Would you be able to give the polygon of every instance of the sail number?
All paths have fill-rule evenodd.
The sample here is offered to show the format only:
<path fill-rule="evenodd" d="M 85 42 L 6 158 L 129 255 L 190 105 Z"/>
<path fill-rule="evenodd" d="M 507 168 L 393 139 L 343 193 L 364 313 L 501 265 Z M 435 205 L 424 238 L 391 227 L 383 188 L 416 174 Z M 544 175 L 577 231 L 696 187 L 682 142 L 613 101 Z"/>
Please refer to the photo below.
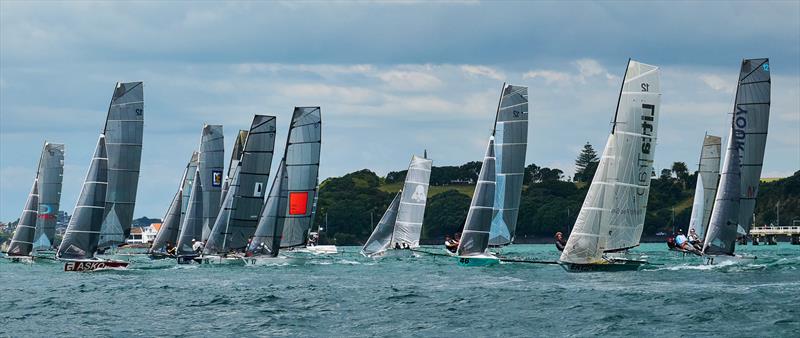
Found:
<path fill-rule="evenodd" d="M 649 92 L 649 83 L 641 83 L 641 86 L 642 92 Z"/>

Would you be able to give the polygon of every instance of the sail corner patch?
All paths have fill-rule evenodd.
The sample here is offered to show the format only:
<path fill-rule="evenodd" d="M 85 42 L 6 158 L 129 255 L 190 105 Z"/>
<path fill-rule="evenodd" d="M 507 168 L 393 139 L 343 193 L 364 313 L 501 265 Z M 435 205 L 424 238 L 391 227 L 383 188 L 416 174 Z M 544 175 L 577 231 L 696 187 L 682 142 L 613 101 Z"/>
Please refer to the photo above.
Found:
<path fill-rule="evenodd" d="M 308 192 L 289 192 L 289 215 L 305 215 L 307 212 Z"/>

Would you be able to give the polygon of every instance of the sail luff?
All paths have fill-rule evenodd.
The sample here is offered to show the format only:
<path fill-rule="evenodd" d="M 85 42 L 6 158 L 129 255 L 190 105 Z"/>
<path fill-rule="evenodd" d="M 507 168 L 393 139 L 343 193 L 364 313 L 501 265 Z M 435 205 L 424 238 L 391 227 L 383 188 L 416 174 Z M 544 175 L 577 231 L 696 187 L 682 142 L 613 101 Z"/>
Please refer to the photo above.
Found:
<path fill-rule="evenodd" d="M 402 191 L 399 191 L 395 196 L 389 205 L 370 236 L 362 248 L 361 253 L 368 256 L 378 254 L 389 249 L 392 241 L 392 235 L 394 231 L 397 215 L 400 203 L 400 199 Z"/>
<path fill-rule="evenodd" d="M 35 178 L 21 215 L 12 237 L 11 241 L 6 253 L 10 256 L 23 256 L 30 255 L 33 249 L 34 236 L 36 231 L 37 214 L 37 206 L 39 202 L 38 186 L 39 180 L 38 176 Z"/>
<path fill-rule="evenodd" d="M 458 256 L 468 256 L 484 254 L 488 251 L 490 230 L 491 226 L 495 194 L 495 179 L 496 173 L 494 137 L 490 137 L 476 185 L 457 250 Z"/>
<path fill-rule="evenodd" d="M 418 247 L 421 234 L 432 166 L 432 160 L 423 158 L 413 155 L 408 168 L 402 191 L 390 245 L 393 247 L 397 244 L 413 248 Z"/>
<path fill-rule="evenodd" d="M 220 125 L 204 125 L 202 133 L 198 165 L 199 169 L 203 195 L 202 199 L 203 207 L 203 220 L 202 233 L 198 235 L 199 239 L 206 241 L 209 236 L 220 209 L 221 188 L 223 181 L 224 153 L 224 142 L 223 127 Z"/>
<path fill-rule="evenodd" d="M 513 241 L 517 222 L 524 176 L 524 172 L 527 143 L 529 110 L 528 101 L 528 88 L 523 86 L 507 85 L 502 94 L 493 132 L 495 137 L 496 175 L 496 186 L 489 244 L 493 246 L 508 245 Z"/>
<path fill-rule="evenodd" d="M 92 258 L 97 250 L 103 223 L 109 174 L 108 169 L 108 160 L 105 140 L 105 136 L 101 133 L 93 155 L 92 160 L 71 218 L 57 252 L 57 257 L 64 259 L 81 259 Z"/>
<path fill-rule="evenodd" d="M 130 233 L 136 199 L 141 159 L 144 120 L 143 113 L 144 109 L 143 86 L 142 82 L 118 83 L 117 83 L 108 111 L 104 132 L 108 158 L 108 191 L 103 223 L 100 239 L 100 247 L 106 247 L 123 243 Z"/>
<path fill-rule="evenodd" d="M 317 192 L 317 184 L 320 158 L 321 142 L 321 107 L 295 107 L 286 144 L 284 156 L 284 162 L 287 178 L 286 194 L 288 206 L 285 215 L 286 219 L 282 222 L 283 228 L 280 248 L 300 246 L 306 245 L 307 235 L 312 223 L 312 212 L 314 198 Z"/>
<path fill-rule="evenodd" d="M 766 57 L 762 59 L 746 59 L 742 61 L 737 89 L 734 109 L 733 124 L 734 131 L 740 156 L 741 178 L 740 198 L 741 200 L 738 217 L 740 229 L 740 234 L 747 234 L 753 221 L 753 215 L 760 182 L 767 137 L 771 96 L 771 81 L 769 61 Z"/>
<path fill-rule="evenodd" d="M 39 194 L 37 210 L 38 214 L 36 221 L 36 229 L 34 237 L 34 250 L 49 250 L 54 248 L 55 242 L 55 233 L 58 213 L 60 209 L 60 201 L 63 177 L 64 157 L 64 145 L 62 144 L 45 142 L 40 159 L 38 174 L 38 188 Z"/>

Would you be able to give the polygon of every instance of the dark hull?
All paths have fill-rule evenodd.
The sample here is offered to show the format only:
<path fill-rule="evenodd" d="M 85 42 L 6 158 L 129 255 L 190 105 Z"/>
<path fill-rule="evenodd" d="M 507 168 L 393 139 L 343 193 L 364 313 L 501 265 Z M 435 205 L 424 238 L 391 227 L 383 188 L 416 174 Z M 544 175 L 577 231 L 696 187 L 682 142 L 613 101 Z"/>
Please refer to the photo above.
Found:
<path fill-rule="evenodd" d="M 65 261 L 64 270 L 66 272 L 84 272 L 114 269 L 125 269 L 130 263 L 123 261 L 93 259 L 87 259 L 85 260 L 69 260 Z"/>
<path fill-rule="evenodd" d="M 177 256 L 177 263 L 180 264 L 192 264 L 199 263 L 198 259 L 199 259 L 197 255 L 191 255 L 189 256 Z"/>
<path fill-rule="evenodd" d="M 638 270 L 643 265 L 647 263 L 645 261 L 629 260 L 611 260 L 606 263 L 586 264 L 582 264 L 563 262 L 558 263 L 568 272 L 609 272 L 632 271 Z"/>
<path fill-rule="evenodd" d="M 168 254 L 164 253 L 149 253 L 148 255 L 150 259 L 156 260 L 167 259 L 174 259 L 177 258 L 173 255 Z"/>

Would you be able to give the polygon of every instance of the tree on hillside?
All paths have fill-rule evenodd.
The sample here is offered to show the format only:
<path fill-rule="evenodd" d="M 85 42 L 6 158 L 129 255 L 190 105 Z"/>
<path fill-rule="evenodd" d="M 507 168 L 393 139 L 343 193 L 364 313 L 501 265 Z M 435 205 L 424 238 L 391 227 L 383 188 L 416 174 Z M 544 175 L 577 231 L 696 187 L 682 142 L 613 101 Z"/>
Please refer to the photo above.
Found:
<path fill-rule="evenodd" d="M 684 184 L 688 183 L 689 173 L 688 168 L 685 162 L 674 162 L 671 168 L 671 170 L 682 183 Z"/>
<path fill-rule="evenodd" d="M 575 182 L 576 181 L 586 182 L 591 180 L 591 177 L 593 177 L 597 167 L 596 163 L 599 162 L 599 158 L 597 157 L 597 153 L 589 142 L 586 142 L 581 152 L 575 162 L 576 168 L 574 178 Z M 594 166 L 590 165 L 595 162 Z"/>
<path fill-rule="evenodd" d="M 659 179 L 662 180 L 668 180 L 672 178 L 672 171 L 669 169 L 662 169 L 660 175 Z"/>
<path fill-rule="evenodd" d="M 560 180 L 563 176 L 563 172 L 559 169 L 553 169 L 545 167 L 539 170 L 539 182 L 543 182 L 556 181 Z"/>
<path fill-rule="evenodd" d="M 532 184 L 536 182 L 535 179 L 539 174 L 540 167 L 532 163 L 532 164 L 529 165 L 525 167 L 524 172 L 523 180 L 523 184 L 528 184 L 528 185 Z"/>

